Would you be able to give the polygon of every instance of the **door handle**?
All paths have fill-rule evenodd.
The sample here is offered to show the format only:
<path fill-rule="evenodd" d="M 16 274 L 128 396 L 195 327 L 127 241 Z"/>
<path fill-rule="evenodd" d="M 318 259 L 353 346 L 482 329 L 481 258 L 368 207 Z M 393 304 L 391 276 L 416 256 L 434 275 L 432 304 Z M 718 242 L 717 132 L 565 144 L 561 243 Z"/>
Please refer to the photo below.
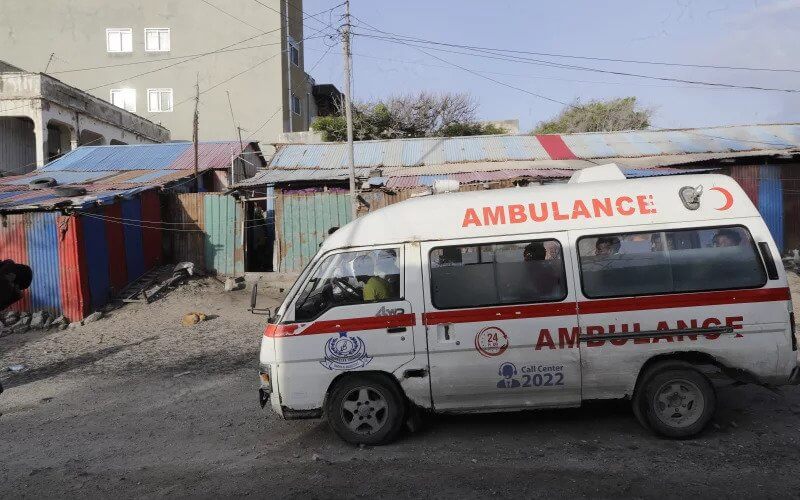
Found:
<path fill-rule="evenodd" d="M 443 323 L 438 325 L 437 326 L 437 336 L 439 342 L 449 342 L 453 341 L 452 328 L 453 325 L 449 323 Z"/>
<path fill-rule="evenodd" d="M 404 327 L 393 327 L 391 328 L 387 328 L 387 332 L 390 333 L 397 333 L 406 332 L 408 328 Z"/>

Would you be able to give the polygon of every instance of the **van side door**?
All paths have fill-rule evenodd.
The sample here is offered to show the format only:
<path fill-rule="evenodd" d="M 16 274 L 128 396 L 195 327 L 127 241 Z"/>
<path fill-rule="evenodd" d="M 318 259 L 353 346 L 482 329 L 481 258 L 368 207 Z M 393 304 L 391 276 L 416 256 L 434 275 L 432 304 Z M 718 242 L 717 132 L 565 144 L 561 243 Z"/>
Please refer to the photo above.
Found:
<path fill-rule="evenodd" d="M 571 268 L 564 265 L 571 260 L 565 232 L 525 236 L 482 238 L 444 242 L 426 242 L 421 244 L 425 312 L 423 316 L 427 337 L 433 405 L 435 409 L 461 411 L 579 405 L 581 397 L 580 351 L 578 347 L 579 332 L 576 315 Z"/>

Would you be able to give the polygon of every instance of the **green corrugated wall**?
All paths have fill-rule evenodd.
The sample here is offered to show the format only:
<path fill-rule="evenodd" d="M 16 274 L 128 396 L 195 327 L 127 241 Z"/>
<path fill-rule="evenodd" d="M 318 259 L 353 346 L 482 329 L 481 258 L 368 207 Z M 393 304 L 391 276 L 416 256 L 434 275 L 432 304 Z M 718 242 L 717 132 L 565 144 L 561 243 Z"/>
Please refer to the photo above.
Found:
<path fill-rule="evenodd" d="M 329 228 L 343 226 L 351 220 L 350 211 L 350 198 L 348 193 L 315 193 L 282 195 L 282 217 L 280 221 L 281 249 L 279 268 L 282 272 L 301 270 L 315 255 Z"/>
<path fill-rule="evenodd" d="M 242 206 L 236 203 L 233 197 L 224 195 L 204 194 L 205 263 L 206 270 L 224 275 L 240 275 L 244 273 L 244 252 L 243 217 Z"/>

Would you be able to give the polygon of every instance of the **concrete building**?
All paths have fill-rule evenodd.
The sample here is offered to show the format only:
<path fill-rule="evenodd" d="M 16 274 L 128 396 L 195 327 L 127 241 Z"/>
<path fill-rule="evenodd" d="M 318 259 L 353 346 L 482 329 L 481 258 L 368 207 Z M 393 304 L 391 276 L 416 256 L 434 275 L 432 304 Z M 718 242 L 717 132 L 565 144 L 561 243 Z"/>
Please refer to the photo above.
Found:
<path fill-rule="evenodd" d="M 265 146 L 275 141 L 279 133 L 305 131 L 316 113 L 313 90 L 314 82 L 304 71 L 304 36 L 302 0 L 207 0 L 143 0 L 135 2 L 108 2 L 101 0 L 74 0 L 67 2 L 4 0 L 0 19 L 0 59 L 29 70 L 41 71 L 166 127 L 175 140 L 191 140 L 196 82 L 200 88 L 199 133 L 201 140 L 229 139 L 238 137 L 237 126 L 241 126 L 243 139 L 261 141 Z M 335 35 L 335 29 L 324 27 L 328 17 L 319 15 L 315 24 L 306 19 L 311 36 Z"/>
<path fill-rule="evenodd" d="M 105 101 L 67 85 L 60 81 L 44 74 L 24 72 L 8 64 L 1 64 L 5 72 L 0 72 L 0 175 L 11 175 L 29 172 L 81 145 L 134 144 L 158 143 L 168 141 L 170 137 L 168 130 L 137 115 L 114 106 Z"/>

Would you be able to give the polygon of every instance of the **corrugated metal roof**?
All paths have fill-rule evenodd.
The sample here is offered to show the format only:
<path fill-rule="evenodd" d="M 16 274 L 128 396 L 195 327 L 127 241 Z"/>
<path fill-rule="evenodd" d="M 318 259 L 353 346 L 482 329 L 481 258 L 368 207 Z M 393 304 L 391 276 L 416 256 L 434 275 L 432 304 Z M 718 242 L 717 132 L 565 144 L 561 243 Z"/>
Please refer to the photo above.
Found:
<path fill-rule="evenodd" d="M 194 168 L 194 156 L 192 143 L 183 142 L 179 143 L 102 146 L 82 146 L 47 164 L 38 171 L 43 172 L 64 171 L 85 172 L 135 170 L 182 170 Z M 224 142 L 203 142 L 198 145 L 198 164 L 200 169 L 223 168 L 230 165 L 231 155 L 238 156 L 243 149 L 238 141 L 226 141 Z"/>
<path fill-rule="evenodd" d="M 372 185 L 384 184 L 386 188 L 397 189 L 405 189 L 423 186 L 432 186 L 436 180 L 445 179 L 456 180 L 463 184 L 528 178 L 544 180 L 559 179 L 568 179 L 576 171 L 567 169 L 503 169 L 505 170 L 468 172 L 449 174 L 404 176 L 374 178 L 369 180 Z M 673 168 L 648 168 L 644 169 L 623 169 L 623 173 L 630 178 L 669 175 L 704 172 L 715 170 L 711 168 L 689 170 Z"/>
<path fill-rule="evenodd" d="M 356 175 L 361 178 L 367 177 L 373 169 L 380 169 L 383 176 L 392 177 L 446 176 L 474 172 L 501 172 L 520 169 L 552 169 L 573 170 L 587 167 L 599 161 L 618 164 L 623 168 L 635 170 L 727 158 L 758 155 L 773 155 L 800 150 L 800 123 L 787 124 L 735 126 L 672 130 L 653 130 L 574 134 L 553 136 L 515 135 L 358 141 L 354 144 Z M 241 183 L 237 187 L 303 181 L 343 180 L 348 178 L 344 143 L 322 143 L 318 144 L 287 144 L 280 147 L 269 163 L 268 169 Z M 506 178 L 527 176 L 521 172 L 505 172 Z M 496 174 L 481 174 L 479 178 L 485 180 Z M 565 157 L 564 146 L 570 159 L 556 159 Z M 664 170 L 649 175 L 665 175 Z M 556 150 L 553 144 L 564 144 Z"/>
<path fill-rule="evenodd" d="M 194 176 L 194 151 L 191 143 L 159 144 L 80 147 L 33 172 L 20 176 L 0 178 L 0 210 L 41 209 L 51 209 L 60 205 L 84 206 L 107 203 L 118 197 L 128 197 L 140 192 Z M 230 166 L 232 156 L 239 156 L 251 143 L 241 144 L 237 141 L 207 142 L 198 144 L 198 171 L 226 168 Z M 50 189 L 31 190 L 28 186 L 32 180 L 51 177 L 60 185 L 68 184 L 82 186 L 88 191 L 85 196 L 67 198 Z M 247 161 L 262 161 L 253 158 Z M 258 149 L 255 144 L 253 148 L 257 153 Z"/>
<path fill-rule="evenodd" d="M 672 155 L 794 149 L 800 148 L 800 124 L 781 124 L 777 125 L 755 125 L 691 129 L 572 134 L 558 136 L 576 157 L 585 159 L 632 158 Z M 355 166 L 365 168 L 414 167 L 457 163 L 554 160 L 555 156 L 542 144 L 540 137 L 529 135 L 402 139 L 355 142 Z M 270 162 L 268 167 L 276 169 L 338 169 L 346 167 L 345 143 L 323 143 L 319 144 L 289 144 L 281 146 Z"/>

